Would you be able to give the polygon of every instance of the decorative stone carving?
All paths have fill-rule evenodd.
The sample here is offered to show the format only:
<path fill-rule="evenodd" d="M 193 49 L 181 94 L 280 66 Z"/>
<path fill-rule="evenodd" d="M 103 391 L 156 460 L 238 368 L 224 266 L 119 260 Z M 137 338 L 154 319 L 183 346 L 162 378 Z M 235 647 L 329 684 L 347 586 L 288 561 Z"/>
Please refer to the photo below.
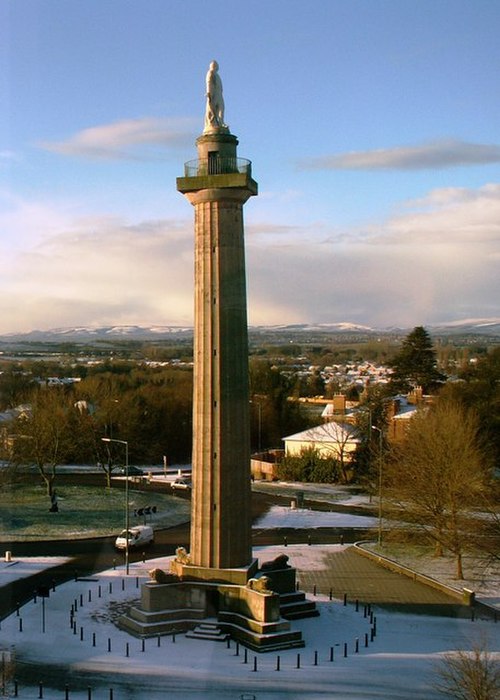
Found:
<path fill-rule="evenodd" d="M 166 572 L 163 570 L 158 568 L 154 568 L 148 572 L 148 573 L 152 582 L 161 584 L 166 583 L 172 583 L 178 581 L 178 577 L 174 574 Z"/>
<path fill-rule="evenodd" d="M 175 560 L 180 563 L 183 564 L 187 565 L 191 563 L 191 558 L 187 551 L 184 547 L 181 546 L 176 548 L 175 555 Z"/>
<path fill-rule="evenodd" d="M 270 571 L 291 568 L 288 563 L 289 557 L 284 554 L 280 554 L 274 559 L 263 563 L 260 568 L 261 571 Z"/>
<path fill-rule="evenodd" d="M 269 588 L 270 582 L 270 578 L 266 576 L 262 576 L 258 578 L 250 578 L 247 583 L 247 587 L 252 590 L 267 595 L 273 594 L 273 591 Z"/>

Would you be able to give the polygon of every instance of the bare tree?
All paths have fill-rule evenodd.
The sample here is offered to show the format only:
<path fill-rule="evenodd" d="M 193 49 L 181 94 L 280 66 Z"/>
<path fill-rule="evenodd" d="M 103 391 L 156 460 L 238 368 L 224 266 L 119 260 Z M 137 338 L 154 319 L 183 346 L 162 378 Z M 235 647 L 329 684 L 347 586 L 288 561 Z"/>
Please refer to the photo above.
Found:
<path fill-rule="evenodd" d="M 47 494 L 51 501 L 53 511 L 57 509 L 54 485 L 57 474 L 57 466 L 64 462 L 67 456 L 74 447 L 78 433 L 75 423 L 78 419 L 78 412 L 65 392 L 55 388 L 40 389 L 33 397 L 30 412 L 17 425 L 17 433 L 15 440 L 13 459 L 15 463 L 35 465 L 45 485 Z"/>
<path fill-rule="evenodd" d="M 437 556 L 447 549 L 455 555 L 457 579 L 463 579 L 462 555 L 470 538 L 470 532 L 482 527 L 476 511 L 488 487 L 489 473 L 487 458 L 479 436 L 479 425 L 475 414 L 450 401 L 439 401 L 428 410 L 421 410 L 411 421 L 405 442 L 395 454 L 390 470 L 392 499 L 404 510 L 406 521 L 415 524 L 434 541 Z"/>
<path fill-rule="evenodd" d="M 438 680 L 434 685 L 437 690 L 447 696 L 461 700 L 500 700 L 500 664 L 492 655 L 484 644 L 479 643 L 474 645 L 471 651 L 459 650 L 455 652 L 446 654 L 437 669 Z"/>
<path fill-rule="evenodd" d="M 311 433 L 317 441 L 317 448 L 321 454 L 335 458 L 338 462 L 344 483 L 348 483 L 349 479 L 349 470 L 352 466 L 353 457 L 356 449 L 361 441 L 359 437 L 359 430 L 356 426 L 346 422 L 329 421 L 311 429 Z"/>

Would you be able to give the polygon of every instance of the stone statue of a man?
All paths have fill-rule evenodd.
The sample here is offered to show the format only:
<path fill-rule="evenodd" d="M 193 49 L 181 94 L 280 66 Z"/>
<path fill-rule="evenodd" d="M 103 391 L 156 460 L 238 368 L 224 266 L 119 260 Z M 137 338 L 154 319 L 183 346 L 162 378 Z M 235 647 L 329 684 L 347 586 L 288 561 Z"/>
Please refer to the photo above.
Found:
<path fill-rule="evenodd" d="M 206 104 L 205 121 L 204 131 L 209 131 L 215 128 L 222 127 L 227 127 L 224 123 L 224 104 L 222 82 L 218 72 L 219 67 L 217 61 L 211 61 L 206 77 L 206 96 L 207 100 Z"/>

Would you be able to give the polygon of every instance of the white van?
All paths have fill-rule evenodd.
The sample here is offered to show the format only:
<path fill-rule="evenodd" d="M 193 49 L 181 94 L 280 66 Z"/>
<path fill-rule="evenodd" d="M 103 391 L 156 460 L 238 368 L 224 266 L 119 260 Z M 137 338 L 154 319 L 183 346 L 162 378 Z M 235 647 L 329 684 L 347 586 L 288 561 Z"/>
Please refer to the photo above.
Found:
<path fill-rule="evenodd" d="M 143 525 L 145 526 L 135 526 L 128 529 L 128 545 L 129 549 L 147 545 L 154 541 L 154 532 L 152 527 Z M 116 539 L 115 543 L 115 547 L 120 550 L 126 549 L 127 543 L 127 530 L 123 530 Z"/>

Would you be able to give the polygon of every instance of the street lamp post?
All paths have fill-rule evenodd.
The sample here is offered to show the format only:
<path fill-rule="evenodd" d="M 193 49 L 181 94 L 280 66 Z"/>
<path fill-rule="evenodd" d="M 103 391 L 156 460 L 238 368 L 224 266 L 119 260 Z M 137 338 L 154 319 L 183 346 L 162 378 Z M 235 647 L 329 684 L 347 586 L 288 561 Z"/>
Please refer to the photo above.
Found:
<path fill-rule="evenodd" d="M 379 459 L 378 482 L 378 546 L 381 546 L 382 542 L 382 485 L 383 463 L 382 458 L 383 436 L 383 432 L 379 427 L 371 425 L 371 429 L 379 432 Z"/>
<path fill-rule="evenodd" d="M 116 443 L 125 445 L 125 478 L 126 476 L 125 485 L 125 528 L 126 532 L 125 543 L 125 559 L 126 575 L 129 575 L 129 468 L 128 445 L 127 441 L 112 438 L 102 437 L 101 440 L 107 443 Z"/>

